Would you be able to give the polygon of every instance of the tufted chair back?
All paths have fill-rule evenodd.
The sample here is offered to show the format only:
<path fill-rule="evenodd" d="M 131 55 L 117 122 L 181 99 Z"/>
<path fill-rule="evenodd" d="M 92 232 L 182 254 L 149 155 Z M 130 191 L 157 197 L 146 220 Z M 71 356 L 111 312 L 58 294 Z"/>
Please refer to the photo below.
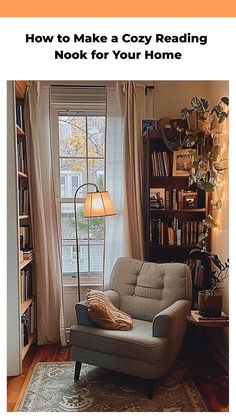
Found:
<path fill-rule="evenodd" d="M 144 262 L 126 257 L 122 257 L 117 260 L 114 266 L 111 276 L 109 289 L 117 291 L 120 296 L 120 309 L 129 314 L 134 318 L 148 321 L 152 321 L 154 316 L 178 300 L 191 300 L 192 296 L 192 284 L 190 271 L 187 265 L 180 263 L 162 263 Z"/>

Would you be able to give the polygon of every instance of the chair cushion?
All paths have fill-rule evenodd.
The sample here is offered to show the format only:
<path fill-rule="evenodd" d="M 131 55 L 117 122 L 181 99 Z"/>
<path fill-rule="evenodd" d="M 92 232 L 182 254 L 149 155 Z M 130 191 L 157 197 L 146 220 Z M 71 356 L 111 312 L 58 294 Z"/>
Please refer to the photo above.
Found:
<path fill-rule="evenodd" d="M 110 299 L 102 291 L 92 290 L 88 290 L 87 295 L 88 313 L 94 323 L 98 326 L 105 329 L 116 330 L 129 330 L 132 326 L 133 322 L 131 316 L 121 311 L 111 303 Z"/>
<path fill-rule="evenodd" d="M 71 327 L 70 334 L 70 341 L 71 345 L 97 351 L 99 356 L 99 352 L 107 353 L 121 357 L 146 361 L 151 363 L 164 358 L 168 350 L 167 338 L 158 338 L 152 336 L 152 323 L 140 320 L 133 319 L 133 328 L 127 331 L 100 329 L 96 327 L 77 325 Z"/>

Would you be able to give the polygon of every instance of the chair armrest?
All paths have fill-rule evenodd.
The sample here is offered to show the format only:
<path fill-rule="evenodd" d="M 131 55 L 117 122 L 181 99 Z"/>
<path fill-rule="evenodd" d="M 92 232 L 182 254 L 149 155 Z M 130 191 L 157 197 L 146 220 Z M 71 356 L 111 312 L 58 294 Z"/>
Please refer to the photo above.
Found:
<path fill-rule="evenodd" d="M 169 339 L 170 343 L 172 347 L 179 348 L 182 342 L 183 337 L 185 332 L 187 321 L 187 315 L 189 314 L 191 306 L 191 302 L 188 300 L 178 300 L 170 306 L 156 315 L 153 320 L 153 336 L 158 337 L 163 337 Z"/>
<path fill-rule="evenodd" d="M 114 290 L 108 290 L 104 292 L 105 294 L 110 300 L 115 307 L 119 309 L 120 307 L 120 296 L 118 292 Z"/>
<path fill-rule="evenodd" d="M 89 317 L 88 310 L 87 302 L 85 299 L 84 301 L 77 303 L 75 306 L 77 318 L 77 323 L 83 325 L 88 326 L 92 326 L 94 325 L 91 320 L 90 315 Z"/>

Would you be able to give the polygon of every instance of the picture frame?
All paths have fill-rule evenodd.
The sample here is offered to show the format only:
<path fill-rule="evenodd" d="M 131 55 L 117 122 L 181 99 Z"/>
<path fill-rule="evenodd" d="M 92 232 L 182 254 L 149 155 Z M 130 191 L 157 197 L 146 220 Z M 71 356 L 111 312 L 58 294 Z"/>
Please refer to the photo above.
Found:
<path fill-rule="evenodd" d="M 183 209 L 196 209 L 198 205 L 197 204 L 197 192 L 191 191 L 183 191 L 182 197 L 183 203 Z"/>
<path fill-rule="evenodd" d="M 157 120 L 152 118 L 147 118 L 149 119 L 142 119 L 141 122 L 141 135 L 143 136 L 147 134 L 150 130 L 153 130 L 157 128 Z"/>
<path fill-rule="evenodd" d="M 191 173 L 192 165 L 192 157 L 190 153 L 189 154 L 189 149 L 182 149 L 173 152 L 173 164 L 172 175 L 175 176 L 187 176 Z"/>
<path fill-rule="evenodd" d="M 165 208 L 165 189 L 163 188 L 150 188 L 149 200 L 150 210 L 156 210 L 156 209 L 160 210 L 164 210 Z"/>

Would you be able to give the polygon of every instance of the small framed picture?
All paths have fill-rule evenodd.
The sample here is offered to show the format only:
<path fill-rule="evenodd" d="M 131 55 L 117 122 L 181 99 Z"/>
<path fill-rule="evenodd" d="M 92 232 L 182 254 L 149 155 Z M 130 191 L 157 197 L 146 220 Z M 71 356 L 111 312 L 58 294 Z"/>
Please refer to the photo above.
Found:
<path fill-rule="evenodd" d="M 173 176 L 187 176 L 191 173 L 192 165 L 192 157 L 190 154 L 188 149 L 182 149 L 173 152 Z"/>
<path fill-rule="evenodd" d="M 148 119 L 142 119 L 141 122 L 141 135 L 143 136 L 147 134 L 148 132 L 148 131 L 156 129 L 157 125 L 157 120 L 155 119 L 150 118 Z"/>
<path fill-rule="evenodd" d="M 149 199 L 150 210 L 155 209 L 165 209 L 165 189 L 163 188 L 150 188 L 150 192 Z"/>
<path fill-rule="evenodd" d="M 186 209 L 193 209 L 197 208 L 197 192 L 191 191 L 183 191 L 182 195 L 183 201 L 183 208 Z"/>

